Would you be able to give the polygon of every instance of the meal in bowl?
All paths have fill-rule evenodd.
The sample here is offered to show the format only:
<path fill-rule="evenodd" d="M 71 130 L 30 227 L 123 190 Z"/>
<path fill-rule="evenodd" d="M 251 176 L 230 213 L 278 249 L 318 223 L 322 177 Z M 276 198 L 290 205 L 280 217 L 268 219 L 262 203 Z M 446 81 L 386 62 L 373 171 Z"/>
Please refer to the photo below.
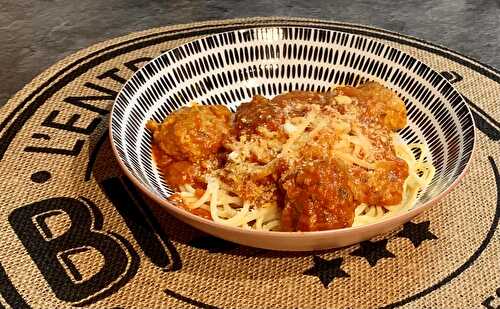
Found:
<path fill-rule="evenodd" d="M 405 105 L 394 92 L 375 82 L 369 82 L 358 87 L 340 86 L 326 92 L 294 91 L 282 94 L 270 99 L 257 95 L 250 102 L 241 104 L 233 115 L 227 107 L 220 105 L 193 105 L 183 107 L 167 116 L 161 123 L 150 120 L 146 125 L 153 135 L 152 151 L 154 160 L 168 185 L 177 191 L 169 199 L 175 204 L 194 214 L 222 224 L 249 229 L 287 231 L 312 231 L 336 229 L 372 223 L 413 207 L 419 194 L 431 181 L 435 172 L 427 148 L 422 144 L 406 144 L 396 132 L 408 125 Z"/>

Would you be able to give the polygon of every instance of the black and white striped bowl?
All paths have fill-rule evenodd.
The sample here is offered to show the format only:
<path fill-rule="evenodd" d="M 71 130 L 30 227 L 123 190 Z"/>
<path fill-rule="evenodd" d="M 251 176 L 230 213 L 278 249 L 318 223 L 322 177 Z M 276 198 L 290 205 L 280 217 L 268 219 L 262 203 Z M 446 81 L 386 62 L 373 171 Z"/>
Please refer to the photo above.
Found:
<path fill-rule="evenodd" d="M 231 241 L 251 246 L 281 250 L 301 250 L 322 249 L 349 245 L 393 229 L 412 218 L 448 192 L 464 173 L 473 151 L 475 134 L 473 118 L 464 100 L 446 79 L 423 63 L 399 50 L 363 36 L 321 29 L 296 27 L 275 27 L 233 31 L 202 38 L 166 52 L 143 67 L 127 82 L 119 94 L 113 107 L 110 125 L 110 133 L 114 152 L 125 172 L 139 188 L 163 206 L 176 217 L 206 232 Z M 407 105 L 409 125 L 399 133 L 408 142 L 422 142 L 429 147 L 437 172 L 429 188 L 420 197 L 414 208 L 384 221 L 364 226 L 329 231 L 300 233 L 250 231 L 224 226 L 193 215 L 170 204 L 165 199 L 172 193 L 152 160 L 151 153 L 152 136 L 144 127 L 149 118 L 161 122 L 171 112 L 193 101 L 205 104 L 226 104 L 233 112 L 241 102 L 249 101 L 253 95 L 259 94 L 270 97 L 292 90 L 307 90 L 324 91 L 332 85 L 343 84 L 356 85 L 367 80 L 377 81 L 397 92 Z"/>

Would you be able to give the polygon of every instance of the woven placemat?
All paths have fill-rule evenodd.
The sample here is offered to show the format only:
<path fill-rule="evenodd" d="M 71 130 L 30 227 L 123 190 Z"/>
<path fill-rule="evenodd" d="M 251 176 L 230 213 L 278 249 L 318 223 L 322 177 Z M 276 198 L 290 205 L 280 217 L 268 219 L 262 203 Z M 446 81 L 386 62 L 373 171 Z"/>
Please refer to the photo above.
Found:
<path fill-rule="evenodd" d="M 0 118 L 0 236 L 0 307 L 25 308 L 61 308 L 78 307 L 101 308 L 479 308 L 499 308 L 500 304 L 500 202 L 499 198 L 500 128 L 500 74 L 495 70 L 447 49 L 394 33 L 362 26 L 323 21 L 291 18 L 253 18 L 164 27 L 132 34 L 98 44 L 68 57 L 38 76 L 3 107 Z M 203 234 L 177 221 L 142 196 L 121 173 L 111 152 L 107 131 L 109 112 L 114 98 L 125 81 L 142 65 L 163 51 L 208 34 L 247 27 L 275 25 L 315 26 L 365 35 L 394 46 L 422 60 L 445 75 L 465 97 L 473 111 L 478 131 L 477 149 L 468 173 L 461 183 L 443 200 L 425 213 L 395 232 L 345 249 L 305 253 L 280 253 L 238 246 Z"/>

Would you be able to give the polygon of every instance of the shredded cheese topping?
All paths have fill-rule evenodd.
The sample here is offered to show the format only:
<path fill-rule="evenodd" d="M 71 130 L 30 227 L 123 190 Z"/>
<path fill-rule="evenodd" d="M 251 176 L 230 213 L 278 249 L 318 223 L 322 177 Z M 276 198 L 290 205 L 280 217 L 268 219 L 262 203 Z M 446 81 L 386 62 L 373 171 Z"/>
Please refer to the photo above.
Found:
<path fill-rule="evenodd" d="M 300 158 L 300 151 L 305 147 L 312 147 L 320 145 L 316 142 L 317 137 L 328 135 L 336 140 L 323 149 L 328 156 L 339 159 L 349 164 L 354 164 L 369 170 L 375 169 L 375 161 L 374 147 L 370 139 L 358 130 L 353 130 L 349 120 L 350 115 L 343 115 L 337 114 L 334 121 L 321 113 L 318 106 L 312 105 L 311 110 L 303 117 L 294 118 L 284 123 L 283 131 L 287 136 L 285 143 L 276 143 L 276 133 L 264 129 L 260 132 L 265 138 L 257 140 L 248 140 L 244 138 L 230 145 L 232 152 L 228 155 L 228 159 L 236 164 L 244 165 L 248 172 L 258 174 L 264 177 L 272 173 L 274 164 L 283 159 L 293 166 Z M 197 197 L 195 189 L 189 185 L 181 186 L 179 195 L 186 206 L 190 209 L 202 208 L 210 212 L 213 221 L 229 226 L 240 227 L 248 229 L 269 230 L 279 230 L 280 224 L 280 210 L 276 202 L 258 205 L 242 200 L 227 189 L 217 174 L 213 173 L 206 178 L 207 188 L 201 197 Z M 356 207 L 354 221 L 352 227 L 367 224 L 390 217 L 399 212 L 413 207 L 419 195 L 431 182 L 435 172 L 428 149 L 422 144 L 407 144 L 401 141 L 398 135 L 394 134 L 393 142 L 397 156 L 407 162 L 409 169 L 409 175 L 404 184 L 403 199 L 399 205 L 383 206 L 361 204 Z M 246 160 L 252 154 L 263 160 L 264 165 L 249 164 Z M 337 97 L 339 103 L 348 104 L 347 99 Z M 413 149 L 419 154 L 418 158 L 414 155 Z"/>

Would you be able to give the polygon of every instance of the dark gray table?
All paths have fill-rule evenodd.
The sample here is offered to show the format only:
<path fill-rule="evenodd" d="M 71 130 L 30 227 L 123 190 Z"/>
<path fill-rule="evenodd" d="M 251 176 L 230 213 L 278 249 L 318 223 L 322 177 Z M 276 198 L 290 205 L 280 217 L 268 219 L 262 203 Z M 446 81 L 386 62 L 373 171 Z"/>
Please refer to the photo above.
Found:
<path fill-rule="evenodd" d="M 106 39 L 153 27 L 204 20 L 254 16 L 293 16 L 310 17 L 370 25 L 418 37 L 448 47 L 494 67 L 500 68 L 500 0 L 397 1 L 317 0 L 286 1 L 280 0 L 252 0 L 248 1 L 214 0 L 205 1 L 193 0 L 150 1 L 134 0 L 0 0 L 0 107 L 12 95 L 41 71 L 70 53 Z"/>

